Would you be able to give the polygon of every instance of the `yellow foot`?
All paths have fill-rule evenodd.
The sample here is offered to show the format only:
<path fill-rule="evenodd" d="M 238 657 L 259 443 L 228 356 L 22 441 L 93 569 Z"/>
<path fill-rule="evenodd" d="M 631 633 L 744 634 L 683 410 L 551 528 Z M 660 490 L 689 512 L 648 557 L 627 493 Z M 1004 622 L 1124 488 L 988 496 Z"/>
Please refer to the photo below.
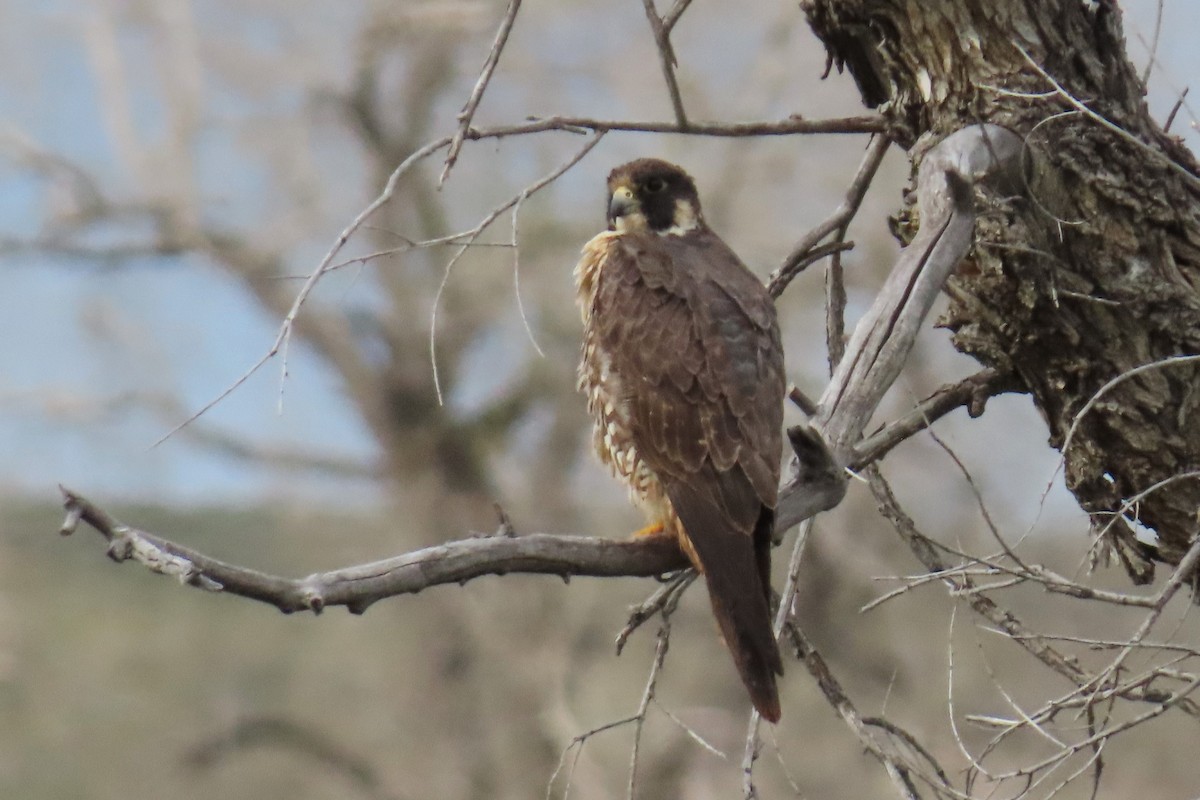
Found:
<path fill-rule="evenodd" d="M 654 536 L 663 534 L 664 530 L 664 525 L 661 521 L 642 528 L 633 533 L 633 537 L 637 538 L 649 536 Z"/>

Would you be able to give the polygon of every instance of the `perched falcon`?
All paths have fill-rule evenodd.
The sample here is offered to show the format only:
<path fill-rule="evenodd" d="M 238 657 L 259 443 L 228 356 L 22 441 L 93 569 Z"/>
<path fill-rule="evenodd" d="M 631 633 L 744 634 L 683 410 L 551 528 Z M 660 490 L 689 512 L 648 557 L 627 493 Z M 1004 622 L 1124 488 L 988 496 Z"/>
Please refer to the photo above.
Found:
<path fill-rule="evenodd" d="M 704 221 L 695 184 L 681 168 L 660 160 L 642 159 L 618 167 L 608 177 L 608 228 L 586 244 L 575 274 L 584 328 L 579 384 L 594 420 L 594 444 L 602 461 L 628 485 L 634 501 L 648 513 L 652 527 L 674 536 L 697 570 L 705 575 L 714 614 L 753 704 L 772 723 L 781 717 L 775 677 L 783 670 L 770 616 L 770 547 L 779 480 L 784 384 L 783 354 L 773 302 L 763 285 Z"/>

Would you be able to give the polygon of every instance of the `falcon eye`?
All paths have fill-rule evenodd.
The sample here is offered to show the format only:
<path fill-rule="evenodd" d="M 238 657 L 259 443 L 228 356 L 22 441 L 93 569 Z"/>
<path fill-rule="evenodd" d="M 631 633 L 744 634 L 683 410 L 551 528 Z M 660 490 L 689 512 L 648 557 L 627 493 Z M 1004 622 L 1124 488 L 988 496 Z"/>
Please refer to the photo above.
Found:
<path fill-rule="evenodd" d="M 651 194 L 655 194 L 664 190 L 667 186 L 667 181 L 660 177 L 650 177 L 644 185 L 644 189 Z"/>

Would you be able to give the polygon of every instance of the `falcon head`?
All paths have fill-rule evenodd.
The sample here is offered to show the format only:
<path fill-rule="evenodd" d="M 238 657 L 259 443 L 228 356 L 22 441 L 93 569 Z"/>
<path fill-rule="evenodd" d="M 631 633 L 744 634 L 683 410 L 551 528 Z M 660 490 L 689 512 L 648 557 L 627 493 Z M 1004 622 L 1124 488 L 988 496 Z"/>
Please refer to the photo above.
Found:
<path fill-rule="evenodd" d="M 697 190 L 691 177 L 679 167 L 659 159 L 639 159 L 615 168 L 608 177 L 608 229 L 617 232 L 651 231 L 660 235 L 681 235 L 702 226 L 703 222 Z"/>

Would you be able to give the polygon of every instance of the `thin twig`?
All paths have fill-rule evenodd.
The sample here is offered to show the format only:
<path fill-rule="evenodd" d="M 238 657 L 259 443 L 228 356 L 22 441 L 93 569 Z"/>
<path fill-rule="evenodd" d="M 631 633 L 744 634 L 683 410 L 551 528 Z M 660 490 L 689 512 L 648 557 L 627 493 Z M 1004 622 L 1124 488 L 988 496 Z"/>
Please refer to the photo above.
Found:
<path fill-rule="evenodd" d="M 1083 114 L 1153 158 L 1163 163 L 1170 169 L 1182 177 L 1194 188 L 1200 188 L 1200 178 L 1173 160 L 1167 155 L 1144 142 L 1125 129 L 1117 125 L 1091 109 L 1069 92 L 1039 64 L 1035 61 L 1021 45 L 1014 41 L 1013 45 L 1033 68 L 1054 87 L 1057 93 L 1071 105 Z"/>
<path fill-rule="evenodd" d="M 778 299 L 789 283 L 809 266 L 824 258 L 831 256 L 835 257 L 846 251 L 852 250 L 855 246 L 854 242 L 840 241 L 835 241 L 810 248 L 803 256 L 794 262 L 786 280 L 772 280 L 768 285 L 768 291 L 774 299 Z"/>
<path fill-rule="evenodd" d="M 1046 640 L 1028 630 L 1017 616 L 982 594 L 973 592 L 965 595 L 974 611 L 1001 631 L 1010 636 L 1028 652 L 1048 666 L 1077 684 L 1082 684 L 1086 679 L 1086 675 L 1076 662 L 1060 653 Z M 947 566 L 938 555 L 936 545 L 924 535 L 899 505 L 889 485 L 877 467 L 873 465 L 864 471 L 881 513 L 889 520 L 924 567 L 931 572 L 946 572 Z M 952 577 L 948 572 L 945 583 L 954 591 L 960 593 L 974 586 L 968 577 Z"/>
<path fill-rule="evenodd" d="M 618 634 L 615 643 L 617 656 L 621 654 L 631 634 L 647 621 L 678 601 L 678 597 L 699 575 L 694 569 L 685 569 L 670 578 L 646 600 L 630 609 L 630 614 L 626 624 Z"/>
<path fill-rule="evenodd" d="M 659 16 L 654 4 L 654 0 L 643 0 L 643 5 L 659 54 L 661 67 L 670 98 L 676 122 L 682 127 L 686 127 L 688 123 L 675 72 L 678 64 L 670 40 L 670 31 Z M 675 21 L 679 20 L 677 15 Z"/>
<path fill-rule="evenodd" d="M 786 287 L 803 268 L 797 266 L 817 244 L 827 236 L 836 231 L 844 232 L 856 214 L 891 142 L 887 136 L 880 135 L 872 138 L 855 175 L 847 189 L 842 202 L 832 214 L 802 237 L 782 263 L 769 278 L 768 285 L 773 297 L 778 297 Z"/>
<path fill-rule="evenodd" d="M 442 278 L 435 293 L 430 315 L 429 336 L 429 354 L 435 393 L 440 406 L 444 401 L 437 358 L 436 344 L 437 324 L 441 299 L 448 285 L 452 269 L 475 241 L 477 237 L 501 215 L 510 209 L 516 208 L 523 201 L 560 177 L 577 164 L 603 139 L 605 131 L 597 131 L 588 141 L 567 160 L 554 170 L 524 189 L 515 196 L 489 212 L 477 226 L 464 234 L 466 240 L 454 254 L 444 267 Z"/>
<path fill-rule="evenodd" d="M 211 400 L 155 441 L 153 446 L 159 445 L 179 430 L 197 419 L 230 395 L 273 358 L 286 349 L 290 341 L 299 312 L 320 279 L 328 270 L 335 257 L 358 229 L 392 197 L 401 177 L 426 157 L 448 145 L 449 139 L 442 139 L 430 143 L 416 151 L 407 158 L 390 174 L 383 190 L 368 206 L 363 209 L 339 235 L 329 250 L 301 287 L 281 324 L 275 340 L 266 353 L 230 385 Z M 284 357 L 281 373 L 281 392 L 287 372 L 287 363 Z"/>
<path fill-rule="evenodd" d="M 541 118 L 533 117 L 526 123 L 467 131 L 466 139 L 496 138 L 549 131 L 585 132 L 602 130 L 616 132 L 661 133 L 731 138 L 809 134 L 872 134 L 885 132 L 889 124 L 880 115 L 868 115 L 810 120 L 796 114 L 780 121 L 724 122 L 659 122 L 607 120 L 583 117 L 557 116 Z"/>
<path fill-rule="evenodd" d="M 1179 95 L 1172 107 L 1165 120 L 1163 126 L 1163 134 L 1169 133 L 1171 127 L 1178 113 L 1185 104 L 1187 95 L 1191 87 L 1185 87 Z"/>
<path fill-rule="evenodd" d="M 1107 740 L 1159 716 L 1200 687 L 1200 677 L 1197 678 L 1177 692 L 1171 694 L 1169 698 L 1139 715 L 1104 729 L 1043 760 L 996 776 L 1002 779 L 1034 774 L 1068 758 L 1081 750 L 1090 748 L 1096 744 Z"/>
<path fill-rule="evenodd" d="M 1196 363 L 1200 361 L 1200 355 L 1178 355 L 1157 360 L 1126 370 L 1108 381 L 1093 394 L 1074 417 L 1059 452 L 1066 454 L 1083 419 L 1109 391 L 1127 380 L 1143 373 L 1159 369 Z"/>
<path fill-rule="evenodd" d="M 521 0 L 509 0 L 509 4 L 477 81 L 466 103 L 457 118 L 459 126 L 450 143 L 443 168 L 438 183 L 439 187 L 443 185 L 458 156 L 477 109 L 494 72 L 507 41 L 521 4 Z"/>
<path fill-rule="evenodd" d="M 639 759 L 641 738 L 648 710 L 655 697 L 657 682 L 661 672 L 669 646 L 670 628 L 670 611 L 664 607 L 662 614 L 662 621 L 657 635 L 654 660 L 647 681 L 638 710 L 634 717 L 634 739 L 631 753 L 627 789 L 627 800 L 634 800 L 637 770 Z"/>
<path fill-rule="evenodd" d="M 564 800 L 569 793 L 574 770 L 584 747 L 589 739 L 598 734 L 624 726 L 635 721 L 636 716 L 630 716 L 603 724 L 574 737 L 563 750 L 555 769 L 548 780 L 545 798 L 551 800 L 554 784 L 563 769 L 568 755 L 574 751 L 575 755 L 568 773 L 563 795 Z"/>
<path fill-rule="evenodd" d="M 1154 26 L 1151 41 L 1147 48 L 1148 50 L 1148 58 L 1141 77 L 1141 82 L 1144 90 L 1148 90 L 1149 79 L 1153 69 L 1157 61 L 1157 55 L 1162 26 L 1163 14 L 1163 0 L 1158 0 L 1156 10 Z"/>
<path fill-rule="evenodd" d="M 740 137 L 786 135 L 813 133 L 870 133 L 882 131 L 886 125 L 882 117 L 869 115 L 839 119 L 807 120 L 794 116 L 780 122 L 717 123 L 680 123 L 636 122 L 560 116 L 537 119 L 521 124 L 481 128 L 467 128 L 463 134 L 464 139 L 477 140 L 559 131 L 579 133 L 617 131 L 678 133 L 703 136 Z M 280 402 L 288 370 L 286 356 L 299 312 L 322 277 L 334 267 L 334 259 L 356 232 L 382 207 L 393 198 L 400 180 L 417 164 L 451 144 L 455 136 L 447 136 L 427 143 L 403 160 L 390 175 L 379 195 L 346 226 L 317 266 L 306 278 L 281 324 L 273 343 L 263 355 L 222 391 L 160 437 L 153 445 L 161 444 L 179 430 L 195 421 L 233 393 L 276 356 L 284 355 L 281 367 Z"/>
<path fill-rule="evenodd" d="M 664 30 L 668 35 L 672 32 L 676 24 L 690 5 L 693 0 L 676 0 L 672 7 L 662 18 L 662 25 Z"/>
<path fill-rule="evenodd" d="M 793 545 L 783 590 L 773 625 L 773 629 L 777 642 L 791 616 L 799 585 L 799 578 L 804 552 L 814 524 L 814 518 L 810 517 L 801 524 Z M 758 756 L 760 747 L 759 730 L 761 718 L 756 708 L 752 709 L 748 725 L 748 729 L 742 762 L 743 778 L 743 794 L 744 800 L 756 797 L 756 791 L 753 781 L 753 766 Z"/>
<path fill-rule="evenodd" d="M 1159 369 L 1196 363 L 1200 361 L 1200 355 L 1177 355 L 1149 362 L 1124 371 L 1111 379 L 1097 389 L 1074 416 L 1061 445 L 1054 469 L 1040 496 L 1036 514 L 1026 533 L 1033 530 L 1039 522 L 1048 497 L 1059 474 L 1065 466 L 1070 447 L 1083 420 L 1107 393 L 1127 380 L 1143 373 Z"/>
<path fill-rule="evenodd" d="M 1184 586 L 1194 582 L 1197 566 L 1200 562 L 1200 536 L 1198 536 L 1155 598 L 1151 609 L 1129 639 L 1127 644 L 1102 671 L 1088 683 L 1098 687 L 1109 675 L 1113 675 L 1135 648 L 1147 635 L 1175 594 Z"/>

